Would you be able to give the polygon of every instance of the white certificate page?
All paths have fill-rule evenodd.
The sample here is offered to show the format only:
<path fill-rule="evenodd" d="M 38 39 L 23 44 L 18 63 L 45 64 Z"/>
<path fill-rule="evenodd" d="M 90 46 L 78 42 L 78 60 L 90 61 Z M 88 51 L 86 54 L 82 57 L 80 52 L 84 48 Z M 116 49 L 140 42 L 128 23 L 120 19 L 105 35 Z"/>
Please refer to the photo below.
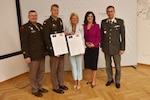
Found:
<path fill-rule="evenodd" d="M 55 57 L 56 56 L 68 53 L 67 42 L 66 41 L 65 34 L 63 33 L 60 33 L 56 34 L 51 34 L 50 36 L 53 48 L 54 52 Z"/>
<path fill-rule="evenodd" d="M 74 35 L 68 35 L 67 38 L 69 49 L 71 57 L 72 56 L 79 55 L 80 54 L 84 54 L 85 53 L 85 49 L 84 45 L 81 34 L 76 34 Z"/>

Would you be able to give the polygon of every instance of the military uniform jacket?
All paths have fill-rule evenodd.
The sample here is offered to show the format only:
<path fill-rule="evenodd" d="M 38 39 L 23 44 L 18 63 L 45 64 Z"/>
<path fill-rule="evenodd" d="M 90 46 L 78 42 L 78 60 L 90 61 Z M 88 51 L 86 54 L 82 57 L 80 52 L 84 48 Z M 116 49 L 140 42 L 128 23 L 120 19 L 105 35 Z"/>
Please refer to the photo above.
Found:
<path fill-rule="evenodd" d="M 51 34 L 55 34 L 63 32 L 63 23 L 61 19 L 59 18 L 56 19 L 52 18 L 52 16 L 49 17 L 51 18 L 46 19 L 43 23 L 43 27 L 44 39 L 47 47 L 48 53 L 50 56 L 54 56 L 54 53 L 51 40 L 50 36 Z"/>
<path fill-rule="evenodd" d="M 125 50 L 125 32 L 124 21 L 121 19 L 115 18 L 113 22 L 111 24 L 108 19 L 106 19 L 102 20 L 101 24 L 101 28 L 102 38 L 101 47 L 104 53 L 110 55 L 118 55 L 120 50 Z"/>
<path fill-rule="evenodd" d="M 43 33 L 42 32 L 43 28 L 41 24 L 37 23 L 37 27 L 30 22 L 29 22 L 25 24 L 21 27 L 20 35 L 21 41 L 21 45 L 22 51 L 24 55 L 24 58 L 30 57 L 32 61 L 43 59 L 45 56 L 45 49 L 43 37 Z"/>

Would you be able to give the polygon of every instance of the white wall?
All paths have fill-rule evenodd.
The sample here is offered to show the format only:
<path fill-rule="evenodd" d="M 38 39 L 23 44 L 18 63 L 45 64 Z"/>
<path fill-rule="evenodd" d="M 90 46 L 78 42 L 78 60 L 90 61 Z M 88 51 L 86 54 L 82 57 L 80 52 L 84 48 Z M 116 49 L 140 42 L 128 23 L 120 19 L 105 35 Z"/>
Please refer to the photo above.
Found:
<path fill-rule="evenodd" d="M 138 13 L 137 20 L 137 31 L 138 33 L 137 32 L 138 40 L 137 38 L 138 43 L 137 41 L 138 47 L 138 63 L 146 64 L 150 64 L 150 0 L 138 0 L 138 8 L 137 15 Z"/>
<path fill-rule="evenodd" d="M 23 58 L 23 55 L 20 55 L 12 57 L 6 59 L 0 60 L 0 82 L 4 81 L 19 75 L 24 73 L 27 72 L 28 68 Z"/>
<path fill-rule="evenodd" d="M 16 9 L 15 0 L 1 0 L 0 3 L 0 14 L 1 12 L 0 19 L 0 52 L 0 56 L 11 53 L 16 52 L 21 50 L 20 47 L 19 31 L 18 27 L 17 18 Z M 1 60 L 0 61 L 0 82 L 4 81 L 11 78 L 21 74 L 27 72 L 27 66 L 24 60 L 22 55 L 17 55 L 19 56 L 16 56 L 8 58 Z"/>
<path fill-rule="evenodd" d="M 18 27 L 17 16 L 16 9 L 15 0 L 0 0 L 0 56 L 3 55 L 19 51 L 21 50 L 20 46 L 19 31 Z"/>

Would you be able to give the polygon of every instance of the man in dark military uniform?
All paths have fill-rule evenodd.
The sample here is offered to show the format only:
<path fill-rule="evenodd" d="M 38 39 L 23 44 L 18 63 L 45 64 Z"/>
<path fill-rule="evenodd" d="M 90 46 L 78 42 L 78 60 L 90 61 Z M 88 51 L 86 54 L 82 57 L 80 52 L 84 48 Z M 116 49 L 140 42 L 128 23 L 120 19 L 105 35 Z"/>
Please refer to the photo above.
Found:
<path fill-rule="evenodd" d="M 59 17 L 58 19 L 59 10 L 59 6 L 55 4 L 54 3 L 51 7 L 51 14 L 50 18 L 49 18 L 43 22 L 43 28 L 44 36 L 48 52 L 48 53 L 50 57 L 50 61 L 51 77 L 52 81 L 53 91 L 57 93 L 63 94 L 65 92 L 62 90 L 68 90 L 68 89 L 64 84 L 64 55 L 60 55 L 54 56 L 54 53 L 50 37 L 50 34 L 58 34 L 62 32 L 63 32 L 63 23 L 61 19 Z"/>
<path fill-rule="evenodd" d="M 121 19 L 115 18 L 114 16 L 115 12 L 115 8 L 112 6 L 108 6 L 106 10 L 108 17 L 107 19 L 102 20 L 101 25 L 102 36 L 102 40 L 101 44 L 102 50 L 103 51 L 105 55 L 106 64 L 106 68 L 108 79 L 108 83 L 107 81 L 106 86 L 112 85 L 110 84 L 114 82 L 113 80 L 112 63 L 112 59 L 110 58 L 113 58 L 115 66 L 116 72 L 115 78 L 116 84 L 116 88 L 120 88 L 120 84 L 121 68 L 120 64 L 121 60 L 121 55 L 124 53 L 125 49 L 125 32 L 124 21 Z"/>
<path fill-rule="evenodd" d="M 43 34 L 42 32 L 43 28 L 41 24 L 37 23 L 37 12 L 33 10 L 30 10 L 28 14 L 29 22 L 25 24 L 21 27 L 20 38 L 21 36 L 21 46 L 22 50 L 26 63 L 28 63 L 29 69 L 29 76 L 30 82 L 32 89 L 32 94 L 38 97 L 41 97 L 43 92 L 44 93 L 48 92 L 49 91 L 43 88 L 42 87 L 42 80 L 44 75 L 45 67 L 45 46 L 43 40 Z"/>

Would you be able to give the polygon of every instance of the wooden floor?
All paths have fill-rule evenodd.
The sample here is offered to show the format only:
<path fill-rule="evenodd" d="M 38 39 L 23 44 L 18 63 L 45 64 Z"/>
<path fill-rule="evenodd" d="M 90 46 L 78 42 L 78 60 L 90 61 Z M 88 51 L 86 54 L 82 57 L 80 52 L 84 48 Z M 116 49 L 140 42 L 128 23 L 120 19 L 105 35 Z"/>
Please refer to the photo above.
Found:
<path fill-rule="evenodd" d="M 49 91 L 48 93 L 44 94 L 44 96 L 40 98 L 36 97 L 31 94 L 31 89 L 29 84 L 28 75 L 27 73 L 19 76 L 17 77 L 4 82 L 0 83 L 0 100 L 150 100 L 150 66 L 143 65 L 139 65 L 136 70 L 132 67 L 123 67 L 122 70 L 121 89 L 116 89 L 115 84 L 110 85 L 112 86 L 106 87 L 105 84 L 107 80 L 106 73 L 105 69 L 99 69 L 97 73 L 97 86 L 93 89 L 88 85 L 86 83 L 88 79 L 89 75 L 88 76 L 88 71 L 84 71 L 83 73 L 84 75 L 82 83 L 82 88 L 79 90 L 73 88 L 73 83 L 72 76 L 71 72 L 65 72 L 65 86 L 66 84 L 69 88 L 69 90 L 64 92 L 66 93 L 64 94 L 57 94 L 53 92 L 52 91 L 51 81 L 50 78 L 50 74 L 45 74 L 44 80 L 43 84 L 44 88 L 48 89 Z"/>

